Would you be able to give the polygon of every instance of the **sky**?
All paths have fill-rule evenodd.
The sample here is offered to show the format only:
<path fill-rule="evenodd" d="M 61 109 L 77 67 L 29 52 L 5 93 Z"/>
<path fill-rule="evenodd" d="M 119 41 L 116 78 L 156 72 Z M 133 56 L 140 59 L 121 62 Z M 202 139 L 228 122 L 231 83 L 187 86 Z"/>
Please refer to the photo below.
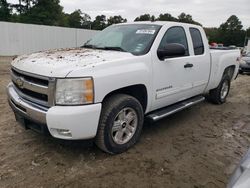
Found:
<path fill-rule="evenodd" d="M 107 1 L 99 0 L 61 0 L 60 3 L 64 8 L 64 12 L 70 13 L 77 9 L 81 9 L 81 11 L 90 15 L 92 20 L 98 15 L 103 14 L 109 17 L 109 16 L 120 15 L 124 18 L 128 18 L 128 21 L 132 21 L 139 15 L 147 13 L 152 14 L 158 17 L 159 14 L 164 13 L 169 13 L 173 16 L 177 17 L 180 13 L 184 12 L 188 14 L 192 15 L 194 20 L 199 22 L 205 27 L 219 27 L 221 23 L 225 22 L 232 14 L 236 15 L 241 21 L 245 29 L 250 27 L 250 0 L 194 0 L 123 0 L 119 1 L 115 0 L 105 0 Z M 8 0 L 8 2 L 17 2 L 17 0 Z"/>

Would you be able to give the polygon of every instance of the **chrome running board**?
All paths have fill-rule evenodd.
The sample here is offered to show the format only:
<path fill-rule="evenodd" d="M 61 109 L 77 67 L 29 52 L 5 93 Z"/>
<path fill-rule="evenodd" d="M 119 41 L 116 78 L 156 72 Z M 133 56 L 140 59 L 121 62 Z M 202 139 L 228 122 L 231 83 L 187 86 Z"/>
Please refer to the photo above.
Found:
<path fill-rule="evenodd" d="M 205 100 L 205 97 L 203 96 L 197 96 L 180 102 L 169 106 L 153 112 L 147 115 L 146 117 L 152 121 L 157 121 L 168 116 L 180 111 L 194 105 L 199 103 Z"/>

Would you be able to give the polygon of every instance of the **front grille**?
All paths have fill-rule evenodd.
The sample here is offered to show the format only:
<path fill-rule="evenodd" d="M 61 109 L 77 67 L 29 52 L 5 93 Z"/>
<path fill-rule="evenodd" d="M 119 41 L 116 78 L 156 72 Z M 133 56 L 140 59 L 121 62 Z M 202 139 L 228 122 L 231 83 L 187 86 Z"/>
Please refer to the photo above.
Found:
<path fill-rule="evenodd" d="M 41 79 L 34 77 L 28 75 L 22 74 L 12 68 L 11 70 L 15 75 L 19 77 L 23 77 L 24 79 L 33 83 L 40 84 L 38 85 L 48 86 L 49 82 L 48 80 L 45 79 L 47 78 Z"/>
<path fill-rule="evenodd" d="M 15 88 L 19 91 L 18 93 L 22 92 L 24 94 L 33 98 L 35 98 L 42 101 L 47 102 L 48 100 L 48 95 L 39 93 L 23 88 L 24 89 L 20 88 L 19 87 L 15 82 L 14 84 Z"/>
<path fill-rule="evenodd" d="M 11 77 L 16 91 L 19 95 L 20 97 L 33 103 L 48 107 L 54 105 L 54 94 L 53 94 L 55 83 L 55 79 L 24 72 L 16 69 L 12 67 L 11 72 Z"/>

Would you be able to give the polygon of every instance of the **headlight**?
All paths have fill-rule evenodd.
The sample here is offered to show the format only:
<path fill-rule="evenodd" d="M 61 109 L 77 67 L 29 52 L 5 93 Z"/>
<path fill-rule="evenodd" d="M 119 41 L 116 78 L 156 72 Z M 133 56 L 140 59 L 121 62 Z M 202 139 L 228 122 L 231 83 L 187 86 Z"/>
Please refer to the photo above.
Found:
<path fill-rule="evenodd" d="M 75 105 L 88 104 L 93 103 L 94 97 L 94 90 L 93 79 L 91 78 L 83 78 L 77 79 L 73 78 L 71 79 L 57 79 L 56 88 L 56 92 L 55 96 L 56 100 L 56 104 L 61 105 Z"/>

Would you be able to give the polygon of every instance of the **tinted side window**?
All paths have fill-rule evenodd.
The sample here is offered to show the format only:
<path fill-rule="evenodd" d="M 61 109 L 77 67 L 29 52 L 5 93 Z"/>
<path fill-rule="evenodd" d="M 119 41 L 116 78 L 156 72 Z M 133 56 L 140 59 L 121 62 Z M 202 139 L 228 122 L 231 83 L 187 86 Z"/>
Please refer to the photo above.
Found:
<path fill-rule="evenodd" d="M 189 55 L 188 46 L 186 35 L 184 29 L 182 27 L 176 26 L 177 27 L 173 27 L 169 29 L 168 29 L 163 38 L 160 44 L 160 47 L 158 48 L 164 48 L 162 47 L 166 45 L 167 44 L 175 43 L 182 44 L 185 48 L 185 55 L 187 56 Z"/>
<path fill-rule="evenodd" d="M 194 50 L 194 54 L 196 55 L 200 55 L 204 53 L 204 45 L 203 43 L 201 34 L 199 30 L 195 28 L 190 28 L 190 30 L 189 28 L 193 44 Z"/>

